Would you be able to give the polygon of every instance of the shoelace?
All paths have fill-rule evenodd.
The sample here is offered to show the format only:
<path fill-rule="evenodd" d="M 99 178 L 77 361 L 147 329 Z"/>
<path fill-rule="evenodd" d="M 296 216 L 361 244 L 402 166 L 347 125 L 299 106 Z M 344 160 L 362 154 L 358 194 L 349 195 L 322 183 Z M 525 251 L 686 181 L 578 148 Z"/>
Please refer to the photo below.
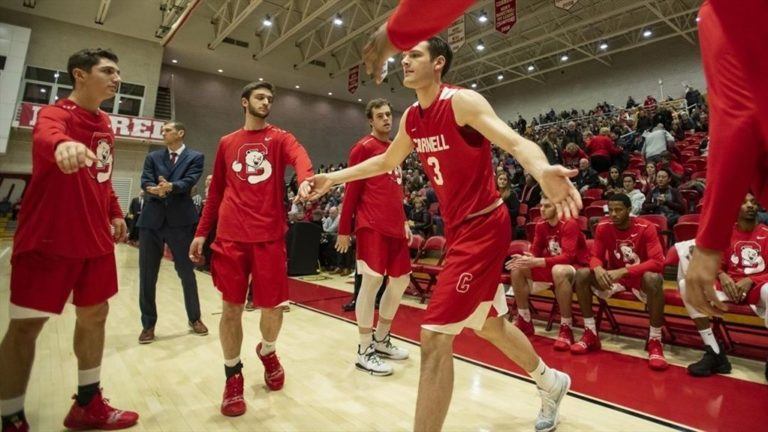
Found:
<path fill-rule="evenodd" d="M 370 350 L 370 351 L 364 354 L 364 356 L 368 362 L 372 363 L 376 365 L 380 365 L 384 364 L 380 357 L 376 354 L 375 350 Z"/>
<path fill-rule="evenodd" d="M 555 410 L 556 406 L 555 402 L 551 397 L 550 399 L 549 393 L 541 389 L 538 389 L 542 402 L 540 413 L 540 416 L 546 417 L 547 419 L 551 418 Z"/>

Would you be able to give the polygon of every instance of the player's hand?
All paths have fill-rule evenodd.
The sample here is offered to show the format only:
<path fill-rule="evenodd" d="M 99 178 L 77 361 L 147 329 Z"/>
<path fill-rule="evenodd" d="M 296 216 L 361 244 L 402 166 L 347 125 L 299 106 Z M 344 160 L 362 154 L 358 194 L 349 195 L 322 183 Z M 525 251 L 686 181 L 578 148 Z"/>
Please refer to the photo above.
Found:
<path fill-rule="evenodd" d="M 351 239 L 350 235 L 338 235 L 336 240 L 335 247 L 336 251 L 342 254 L 346 253 L 350 247 Z"/>
<path fill-rule="evenodd" d="M 738 302 L 738 295 L 735 281 L 727 274 L 722 273 L 719 278 L 723 291 L 730 300 L 734 302 Z"/>
<path fill-rule="evenodd" d="M 544 193 L 555 206 L 557 213 L 559 219 L 569 219 L 572 217 L 577 217 L 582 206 L 581 196 L 573 184 L 570 179 L 578 174 L 578 170 L 574 169 L 568 169 L 560 165 L 553 165 L 545 168 L 541 174 L 541 178 L 539 182 Z"/>
<path fill-rule="evenodd" d="M 525 253 L 527 254 L 513 256 L 507 263 L 505 266 L 507 270 L 524 269 L 528 269 L 536 267 L 541 267 L 544 263 L 544 259 L 535 257 L 529 253 Z"/>
<path fill-rule="evenodd" d="M 717 298 L 716 292 L 714 286 L 714 282 L 721 265 L 721 253 L 718 251 L 699 248 L 695 247 L 693 252 L 685 279 L 686 283 L 685 297 L 688 304 L 701 313 L 713 316 L 722 316 L 723 312 L 727 310 L 727 306 Z"/>
<path fill-rule="evenodd" d="M 752 286 L 752 281 L 749 277 L 745 277 L 734 284 L 735 290 L 735 298 L 732 299 L 733 302 L 738 303 L 742 303 L 746 298 L 747 294 Z"/>
<path fill-rule="evenodd" d="M 594 272 L 595 278 L 599 289 L 604 291 L 610 289 L 613 283 L 612 279 L 608 272 L 602 267 L 595 267 Z"/>
<path fill-rule="evenodd" d="M 192 262 L 198 264 L 204 264 L 203 247 L 207 237 L 199 236 L 194 238 L 190 245 L 189 252 L 189 257 Z"/>
<path fill-rule="evenodd" d="M 317 174 L 305 180 L 309 183 L 310 188 L 309 190 L 305 190 L 303 196 L 301 188 L 299 190 L 299 195 L 303 201 L 312 201 L 316 200 L 328 192 L 334 185 L 333 181 L 328 174 Z"/>
<path fill-rule="evenodd" d="M 413 236 L 410 226 L 408 222 L 407 221 L 404 225 L 405 234 L 407 241 L 409 241 L 410 242 Z"/>
<path fill-rule="evenodd" d="M 116 243 L 125 242 L 127 239 L 127 226 L 125 220 L 122 218 L 116 218 L 112 219 L 111 223 L 113 234 L 113 238 Z"/>
<path fill-rule="evenodd" d="M 610 279 L 611 280 L 611 284 L 616 282 L 618 281 L 625 276 L 628 272 L 629 271 L 625 268 L 620 268 L 612 270 L 606 271 L 606 273 Z"/>
<path fill-rule="evenodd" d="M 66 141 L 58 144 L 55 150 L 54 155 L 57 164 L 59 168 L 63 173 L 68 174 L 77 172 L 80 168 L 91 165 L 99 159 L 96 156 L 88 147 L 81 143 L 72 141 Z"/>
<path fill-rule="evenodd" d="M 301 202 L 304 198 L 310 194 L 312 188 L 310 182 L 307 180 L 305 180 L 299 185 L 298 190 L 296 196 L 294 199 L 295 204 L 296 203 Z"/>
<path fill-rule="evenodd" d="M 363 60 L 365 64 L 366 73 L 374 79 L 377 85 L 383 81 L 382 71 L 389 57 L 397 54 L 398 50 L 389 40 L 387 33 L 387 24 L 385 21 L 370 37 L 363 49 Z"/>

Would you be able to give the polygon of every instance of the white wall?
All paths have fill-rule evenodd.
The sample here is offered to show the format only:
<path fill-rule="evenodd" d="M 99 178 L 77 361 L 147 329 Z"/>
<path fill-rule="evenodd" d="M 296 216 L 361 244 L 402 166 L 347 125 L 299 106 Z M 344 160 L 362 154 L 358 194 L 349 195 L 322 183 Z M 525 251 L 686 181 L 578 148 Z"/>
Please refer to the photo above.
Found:
<path fill-rule="evenodd" d="M 30 29 L 11 25 L 0 22 L 0 55 L 7 57 L 5 66 L 0 75 L 0 154 L 5 153 L 10 133 L 10 125 L 15 113 L 16 99 L 21 85 L 22 75 L 30 39 Z"/>
<path fill-rule="evenodd" d="M 500 117 L 506 120 L 515 120 L 519 113 L 530 122 L 531 118 L 552 108 L 557 112 L 573 108 L 590 110 L 599 102 L 605 101 L 623 107 L 629 95 L 633 96 L 636 102 L 641 103 L 649 93 L 658 99 L 660 91 L 658 80 L 663 79 L 664 96 L 680 97 L 685 93 L 681 83 L 686 82 L 705 93 L 705 84 L 700 56 L 700 49 L 681 39 L 670 39 L 616 55 L 612 58 L 613 64 L 610 68 L 598 62 L 588 62 L 547 74 L 543 84 L 525 80 L 491 90 L 490 100 Z"/>
<path fill-rule="evenodd" d="M 0 20 L 7 23 L 30 28 L 31 32 L 26 64 L 50 69 L 65 70 L 69 56 L 75 52 L 84 48 L 110 48 L 118 55 L 121 74 L 124 81 L 146 86 L 142 117 L 153 117 L 158 83 L 162 61 L 163 47 L 158 43 L 139 39 L 23 13 L 7 9 L 0 8 Z"/>

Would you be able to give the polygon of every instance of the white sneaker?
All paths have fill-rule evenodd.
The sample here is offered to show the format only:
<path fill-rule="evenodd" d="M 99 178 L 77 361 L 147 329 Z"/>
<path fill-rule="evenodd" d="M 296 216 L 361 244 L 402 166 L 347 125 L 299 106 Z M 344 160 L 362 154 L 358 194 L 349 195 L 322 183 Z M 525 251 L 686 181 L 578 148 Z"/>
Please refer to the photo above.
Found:
<path fill-rule="evenodd" d="M 556 377 L 556 383 L 552 390 L 547 392 L 539 388 L 540 396 L 542 400 L 542 406 L 535 423 L 535 432 L 549 432 L 555 430 L 558 422 L 559 412 L 559 406 L 562 400 L 567 393 L 570 387 L 571 381 L 570 377 L 566 374 L 560 371 L 554 370 Z"/>
<path fill-rule="evenodd" d="M 356 368 L 360 370 L 376 376 L 387 376 L 392 374 L 393 370 L 392 366 L 384 362 L 377 353 L 373 344 L 369 345 L 361 352 L 362 347 L 358 345 Z"/>
<path fill-rule="evenodd" d="M 373 339 L 376 352 L 381 356 L 389 359 L 396 360 L 403 360 L 409 358 L 409 353 L 406 349 L 398 347 L 392 344 L 391 339 L 390 333 L 388 333 L 383 340 L 380 341 L 376 339 L 375 334 L 373 335 Z"/>

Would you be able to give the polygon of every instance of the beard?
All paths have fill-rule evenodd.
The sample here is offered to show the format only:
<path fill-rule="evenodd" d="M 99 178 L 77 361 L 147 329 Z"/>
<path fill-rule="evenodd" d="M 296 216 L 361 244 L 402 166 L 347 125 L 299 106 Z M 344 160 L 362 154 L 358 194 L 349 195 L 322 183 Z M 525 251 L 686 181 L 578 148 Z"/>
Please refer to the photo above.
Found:
<path fill-rule="evenodd" d="M 258 118 L 265 119 L 269 116 L 270 113 L 268 109 L 265 115 L 257 111 L 255 107 L 249 103 L 247 108 L 249 113 L 253 116 Z"/>

